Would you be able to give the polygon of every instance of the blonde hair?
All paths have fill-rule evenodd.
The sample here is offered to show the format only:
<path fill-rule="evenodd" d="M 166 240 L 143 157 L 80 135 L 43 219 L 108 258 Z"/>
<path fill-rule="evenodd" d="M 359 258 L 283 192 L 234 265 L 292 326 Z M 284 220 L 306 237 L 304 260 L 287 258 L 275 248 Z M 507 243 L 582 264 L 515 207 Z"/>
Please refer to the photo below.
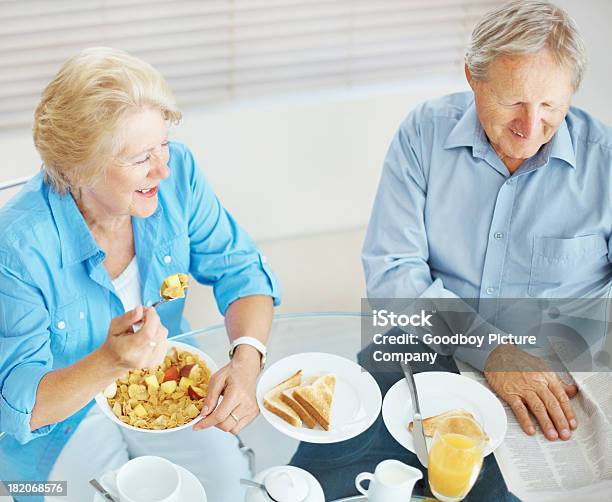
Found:
<path fill-rule="evenodd" d="M 471 41 L 465 56 L 465 64 L 476 81 L 486 79 L 489 65 L 497 55 L 520 55 L 538 52 L 543 49 L 548 49 L 559 64 L 573 70 L 574 76 L 572 84 L 575 92 L 579 87 L 586 69 L 586 52 L 583 40 L 573 19 L 562 9 L 549 2 L 534 0 L 513 0 L 487 13 L 479 22 L 473 31 Z"/>
<path fill-rule="evenodd" d="M 93 47 L 85 50 L 67 60 L 54 78 L 44 90 L 34 115 L 33 136 L 35 145 L 44 164 L 45 180 L 62 194 L 72 189 L 84 186 L 104 173 L 106 166 L 115 159 L 124 148 L 123 130 L 127 117 L 144 108 L 158 109 L 165 120 L 177 123 L 181 120 L 171 89 L 159 72 L 149 64 L 120 50 L 104 47 Z"/>

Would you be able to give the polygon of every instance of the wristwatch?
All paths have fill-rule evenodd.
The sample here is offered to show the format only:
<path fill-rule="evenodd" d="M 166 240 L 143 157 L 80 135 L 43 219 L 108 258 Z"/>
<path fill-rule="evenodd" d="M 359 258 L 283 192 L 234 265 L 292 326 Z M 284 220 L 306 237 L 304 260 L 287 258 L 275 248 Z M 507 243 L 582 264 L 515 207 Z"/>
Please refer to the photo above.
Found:
<path fill-rule="evenodd" d="M 230 360 L 233 355 L 236 348 L 240 345 L 249 345 L 253 347 L 260 353 L 261 357 L 260 364 L 261 364 L 260 369 L 264 368 L 266 360 L 267 349 L 265 345 L 259 340 L 253 337 L 244 336 L 238 338 L 232 342 L 229 353 Z"/>

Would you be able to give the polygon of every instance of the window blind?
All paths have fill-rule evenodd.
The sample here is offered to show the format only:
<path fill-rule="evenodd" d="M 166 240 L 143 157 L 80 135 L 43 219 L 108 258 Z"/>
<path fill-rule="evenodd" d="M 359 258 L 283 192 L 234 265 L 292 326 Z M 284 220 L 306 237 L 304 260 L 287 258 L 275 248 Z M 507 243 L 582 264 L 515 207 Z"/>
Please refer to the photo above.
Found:
<path fill-rule="evenodd" d="M 78 3 L 71 0 L 0 0 L 0 128 L 28 127 L 41 92 L 65 59 L 86 47 L 103 45 L 121 48 L 149 62 L 161 71 L 173 89 L 180 107 L 310 89 L 349 87 L 367 83 L 416 79 L 435 74 L 456 74 L 463 63 L 463 53 L 474 23 L 501 0 L 84 0 Z"/>

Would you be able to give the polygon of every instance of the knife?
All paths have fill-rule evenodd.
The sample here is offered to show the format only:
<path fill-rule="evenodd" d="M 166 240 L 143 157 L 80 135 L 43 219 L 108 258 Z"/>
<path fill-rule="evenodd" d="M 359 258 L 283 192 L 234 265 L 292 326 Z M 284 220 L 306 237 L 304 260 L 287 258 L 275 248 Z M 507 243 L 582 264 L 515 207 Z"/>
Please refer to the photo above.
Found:
<path fill-rule="evenodd" d="M 88 482 L 102 495 L 102 497 L 106 500 L 112 502 L 116 502 L 116 500 L 99 482 L 95 479 L 93 479 Z"/>
<path fill-rule="evenodd" d="M 423 428 L 422 419 L 416 386 L 411 367 L 407 362 L 400 362 L 400 364 L 410 391 L 412 404 L 414 413 L 413 416 L 413 428 L 412 433 L 415 450 L 418 459 L 424 467 L 428 467 L 428 454 L 427 445 Z"/>

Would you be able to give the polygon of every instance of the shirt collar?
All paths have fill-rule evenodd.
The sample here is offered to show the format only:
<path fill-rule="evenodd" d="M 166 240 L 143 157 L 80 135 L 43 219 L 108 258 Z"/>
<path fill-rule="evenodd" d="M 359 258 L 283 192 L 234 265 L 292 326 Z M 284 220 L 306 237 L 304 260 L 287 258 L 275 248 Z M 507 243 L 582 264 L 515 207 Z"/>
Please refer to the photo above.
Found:
<path fill-rule="evenodd" d="M 471 105 L 466 110 L 463 115 L 453 128 L 447 138 L 443 148 L 448 149 L 465 146 L 472 147 L 476 147 L 480 142 L 480 132 L 482 129 L 478 119 L 474 102 L 472 101 Z"/>
<path fill-rule="evenodd" d="M 549 143 L 551 143 L 550 157 L 557 158 L 564 161 L 569 164 L 572 168 L 576 168 L 576 158 L 574 146 L 568 129 L 566 120 L 563 120 L 559 128 Z"/>
<path fill-rule="evenodd" d="M 85 260 L 96 254 L 104 254 L 97 244 L 72 196 L 69 192 L 62 196 L 51 186 L 48 187 L 48 198 L 52 214 L 58 231 L 61 254 L 62 267 L 66 267 Z"/>
<path fill-rule="evenodd" d="M 468 107 L 463 115 L 453 128 L 447 138 L 444 144 L 444 149 L 448 149 L 465 146 L 472 147 L 472 152 L 475 157 L 485 158 L 488 151 L 492 149 L 478 118 L 476 111 L 475 103 L 472 101 L 471 105 Z M 565 119 L 551 140 L 530 160 L 534 160 L 538 164 L 547 164 L 550 157 L 557 158 L 564 161 L 574 168 L 576 167 L 576 160 L 574 148 Z"/>

